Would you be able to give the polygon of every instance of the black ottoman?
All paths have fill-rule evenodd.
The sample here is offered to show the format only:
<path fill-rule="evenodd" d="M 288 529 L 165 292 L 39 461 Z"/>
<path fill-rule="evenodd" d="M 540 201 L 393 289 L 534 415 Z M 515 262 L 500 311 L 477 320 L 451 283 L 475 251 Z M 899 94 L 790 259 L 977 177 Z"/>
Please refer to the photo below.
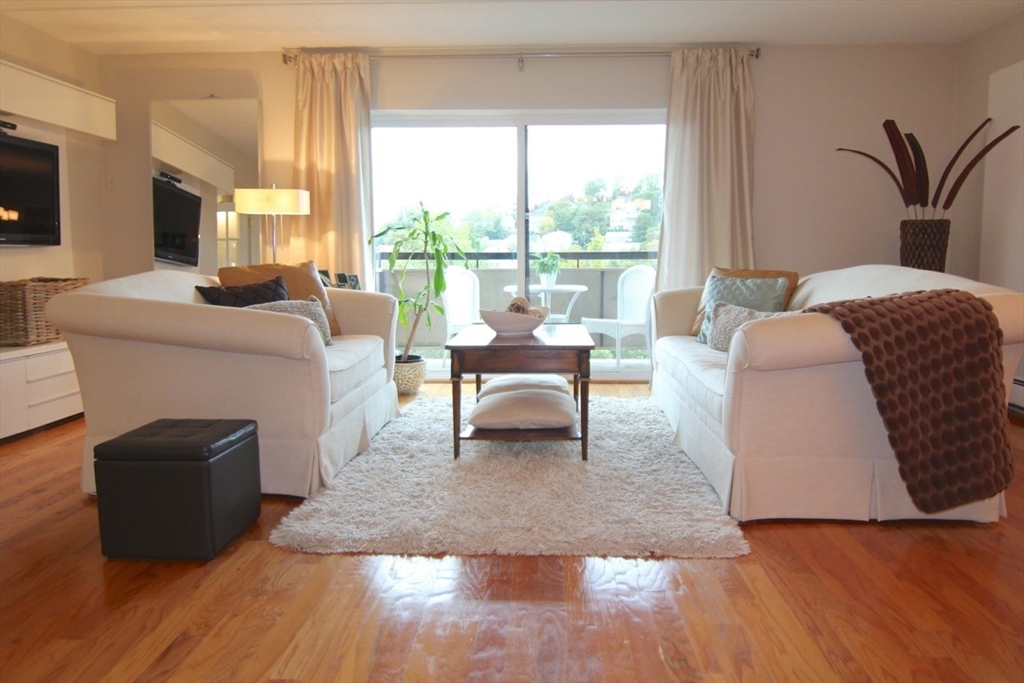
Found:
<path fill-rule="evenodd" d="M 261 489 L 256 421 L 246 420 L 160 419 L 94 447 L 98 507 L 102 554 L 109 558 L 209 560 L 259 518 Z"/>

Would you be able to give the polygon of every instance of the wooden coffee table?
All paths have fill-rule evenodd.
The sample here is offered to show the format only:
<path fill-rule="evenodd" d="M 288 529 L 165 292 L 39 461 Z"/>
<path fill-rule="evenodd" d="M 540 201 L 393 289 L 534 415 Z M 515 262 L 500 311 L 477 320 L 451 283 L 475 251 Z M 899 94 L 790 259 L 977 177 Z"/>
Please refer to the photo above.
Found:
<path fill-rule="evenodd" d="M 596 345 L 584 326 L 577 324 L 544 324 L 528 336 L 499 336 L 484 324 L 475 324 L 465 328 L 453 337 L 445 347 L 450 352 L 453 405 L 453 420 L 454 458 L 459 458 L 461 440 L 577 440 L 581 442 L 582 459 L 587 461 L 588 406 L 590 371 L 590 352 Z M 569 374 L 573 376 L 574 395 L 580 415 L 579 431 L 575 426 L 556 429 L 476 429 L 471 426 L 461 431 L 461 387 L 464 374 L 475 374 L 477 393 L 481 388 L 481 374 L 504 374 L 509 373 L 542 373 Z"/>

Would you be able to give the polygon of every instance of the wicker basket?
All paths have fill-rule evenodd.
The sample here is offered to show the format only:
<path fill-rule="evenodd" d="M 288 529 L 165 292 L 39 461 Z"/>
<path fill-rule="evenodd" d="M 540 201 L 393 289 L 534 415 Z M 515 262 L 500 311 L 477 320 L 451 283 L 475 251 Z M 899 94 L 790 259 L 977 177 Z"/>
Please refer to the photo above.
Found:
<path fill-rule="evenodd" d="M 900 253 L 900 265 L 919 269 L 944 272 L 946 259 L 950 226 L 950 219 L 901 220 L 900 229 L 901 242 Z"/>
<path fill-rule="evenodd" d="M 87 279 L 68 279 L 39 277 L 24 280 L 0 282 L 0 346 L 26 346 L 63 340 L 63 334 L 47 322 L 44 316 L 44 308 L 48 300 L 57 294 L 75 289 L 88 283 Z"/>

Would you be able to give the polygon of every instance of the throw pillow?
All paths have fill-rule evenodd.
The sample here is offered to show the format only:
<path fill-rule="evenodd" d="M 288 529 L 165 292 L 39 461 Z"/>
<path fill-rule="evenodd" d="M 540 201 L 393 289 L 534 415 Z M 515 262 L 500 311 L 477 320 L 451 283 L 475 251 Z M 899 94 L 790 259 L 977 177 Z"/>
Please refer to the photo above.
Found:
<path fill-rule="evenodd" d="M 720 351 L 729 351 L 733 334 L 746 322 L 759 319 L 791 315 L 795 313 L 785 311 L 779 312 L 762 312 L 724 302 L 717 302 L 709 309 L 708 316 L 709 327 L 707 345 L 713 349 Z"/>
<path fill-rule="evenodd" d="M 326 290 L 321 282 L 319 273 L 313 260 L 297 264 L 262 264 L 219 268 L 218 277 L 223 285 L 237 286 L 265 280 L 278 276 L 283 276 L 291 299 L 305 301 L 312 295 L 320 301 L 327 316 L 332 335 L 340 335 L 341 331 L 329 301 Z"/>
<path fill-rule="evenodd" d="M 510 375 L 502 375 L 489 380 L 483 385 L 477 396 L 478 400 L 499 393 L 522 390 L 540 390 L 557 391 L 570 396 L 569 383 L 565 378 L 558 375 L 536 374 L 512 374 Z"/>
<path fill-rule="evenodd" d="M 575 425 L 576 415 L 575 402 L 571 397 L 560 392 L 543 389 L 502 392 L 480 399 L 474 408 L 468 421 L 470 425 L 482 429 L 518 429 L 563 428 Z"/>
<path fill-rule="evenodd" d="M 196 286 L 196 289 L 207 302 L 215 305 L 235 307 L 246 307 L 255 304 L 288 300 L 288 291 L 283 277 L 276 277 L 271 280 L 238 286 Z"/>
<path fill-rule="evenodd" d="M 711 275 L 730 277 L 763 279 L 767 278 L 771 279 L 785 277 L 788 282 L 783 303 L 783 310 L 787 309 L 794 292 L 799 282 L 799 274 L 793 271 L 775 270 L 735 269 L 716 267 L 711 270 Z M 705 300 L 702 296 L 702 300 L 690 334 L 698 335 L 706 312 Z"/>
<path fill-rule="evenodd" d="M 706 307 L 711 308 L 715 303 L 724 302 L 760 311 L 773 312 L 782 311 L 785 291 L 789 281 L 785 278 L 739 278 L 710 275 L 704 294 Z M 701 343 L 707 343 L 708 323 L 706 316 L 696 340 Z"/>
<path fill-rule="evenodd" d="M 329 324 L 326 315 L 320 302 L 315 296 L 310 296 L 307 301 L 290 300 L 286 301 L 276 301 L 248 306 L 252 310 L 259 310 L 297 315 L 309 319 L 317 326 L 325 346 L 331 346 L 332 342 Z"/>

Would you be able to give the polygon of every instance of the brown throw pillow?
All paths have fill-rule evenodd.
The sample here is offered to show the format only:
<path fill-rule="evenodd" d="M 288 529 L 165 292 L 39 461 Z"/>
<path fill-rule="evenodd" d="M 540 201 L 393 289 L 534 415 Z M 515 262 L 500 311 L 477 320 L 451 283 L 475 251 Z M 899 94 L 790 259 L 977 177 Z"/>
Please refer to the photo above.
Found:
<path fill-rule="evenodd" d="M 799 282 L 799 276 L 798 272 L 779 270 L 735 269 L 714 267 L 710 275 L 737 278 L 770 279 L 786 278 L 788 282 L 783 299 L 783 310 L 787 309 L 794 292 Z M 706 308 L 703 296 L 691 333 L 694 337 L 700 333 L 705 318 Z"/>
<path fill-rule="evenodd" d="M 277 277 L 267 281 L 239 286 L 218 287 L 214 286 L 196 286 L 196 289 L 207 302 L 216 305 L 234 307 L 247 307 L 252 305 L 272 302 L 285 301 L 289 298 L 288 291 L 283 277 Z"/>
<path fill-rule="evenodd" d="M 306 301 L 311 296 L 315 296 L 321 303 L 327 316 L 332 336 L 340 335 L 341 331 L 329 302 L 326 291 L 321 281 L 314 261 L 295 264 L 263 264 L 244 266 L 224 267 L 219 269 L 218 276 L 222 285 L 235 286 L 250 284 L 278 276 L 283 276 L 290 299 Z"/>

